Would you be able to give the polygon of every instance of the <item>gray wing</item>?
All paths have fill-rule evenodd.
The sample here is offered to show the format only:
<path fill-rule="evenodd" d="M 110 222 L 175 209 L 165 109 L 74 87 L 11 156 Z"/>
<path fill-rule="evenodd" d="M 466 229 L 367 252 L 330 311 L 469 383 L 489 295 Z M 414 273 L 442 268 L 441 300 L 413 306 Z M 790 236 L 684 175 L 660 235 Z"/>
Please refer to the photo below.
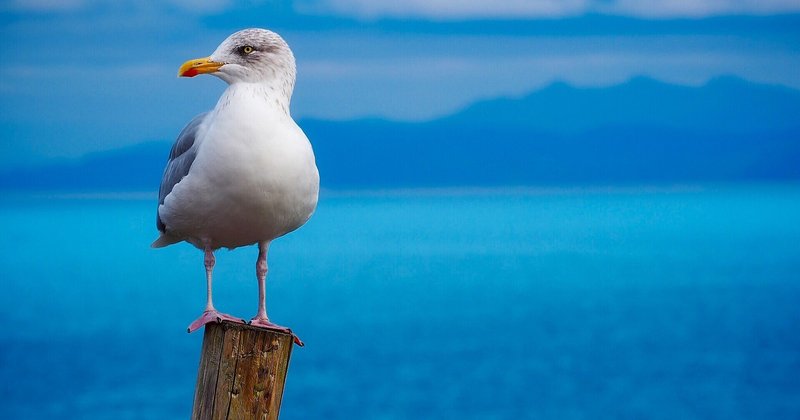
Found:
<path fill-rule="evenodd" d="M 175 185 L 183 179 L 188 174 L 197 154 L 196 136 L 199 127 L 207 116 L 208 111 L 193 118 L 180 133 L 172 147 L 166 167 L 163 174 L 159 192 L 159 206 L 164 203 L 165 197 L 171 192 Z M 165 232 L 165 226 L 157 210 L 157 227 L 159 231 Z"/>

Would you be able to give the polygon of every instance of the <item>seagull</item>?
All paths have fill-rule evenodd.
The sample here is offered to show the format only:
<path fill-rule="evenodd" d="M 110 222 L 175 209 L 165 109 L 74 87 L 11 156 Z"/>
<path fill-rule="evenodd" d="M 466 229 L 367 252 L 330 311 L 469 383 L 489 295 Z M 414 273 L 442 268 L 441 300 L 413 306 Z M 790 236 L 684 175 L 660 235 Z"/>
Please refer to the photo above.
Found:
<path fill-rule="evenodd" d="M 212 274 L 215 263 L 214 251 L 223 247 L 230 249 L 257 244 L 259 249 L 256 268 L 259 292 L 257 313 L 249 324 L 292 334 L 290 329 L 272 323 L 267 316 L 265 295 L 268 247 L 273 240 L 298 228 L 307 222 L 318 204 L 319 175 L 310 141 L 291 116 L 289 108 L 296 75 L 295 59 L 287 43 L 276 33 L 263 29 L 246 29 L 228 36 L 210 56 L 187 61 L 179 68 L 178 77 L 193 77 L 200 74 L 210 74 L 227 82 L 228 86 L 213 109 L 192 119 L 180 133 L 171 150 L 160 185 L 156 224 L 161 235 L 151 244 L 154 249 L 185 241 L 204 251 L 207 291 L 206 310 L 187 328 L 190 333 L 211 322 L 244 321 L 216 310 L 212 298 Z"/>

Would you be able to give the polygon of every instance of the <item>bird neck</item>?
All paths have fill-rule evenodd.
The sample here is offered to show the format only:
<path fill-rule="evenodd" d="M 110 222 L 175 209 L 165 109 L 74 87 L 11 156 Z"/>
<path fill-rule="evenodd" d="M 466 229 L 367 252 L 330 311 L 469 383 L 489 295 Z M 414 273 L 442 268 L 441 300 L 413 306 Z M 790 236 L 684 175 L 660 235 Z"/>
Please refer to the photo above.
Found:
<path fill-rule="evenodd" d="M 269 108 L 275 109 L 286 115 L 290 115 L 290 103 L 294 85 L 293 81 L 272 79 L 274 80 L 254 83 L 250 82 L 237 82 L 230 84 L 219 100 L 216 109 L 221 110 L 228 107 L 233 103 L 241 101 L 251 101 L 255 100 L 261 102 Z"/>

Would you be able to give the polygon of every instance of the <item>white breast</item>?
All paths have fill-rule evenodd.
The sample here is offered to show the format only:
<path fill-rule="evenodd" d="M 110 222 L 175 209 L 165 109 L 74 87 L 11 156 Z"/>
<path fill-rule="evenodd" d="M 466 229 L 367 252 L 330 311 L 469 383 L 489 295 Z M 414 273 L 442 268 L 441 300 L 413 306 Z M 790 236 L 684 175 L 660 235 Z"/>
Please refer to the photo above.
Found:
<path fill-rule="evenodd" d="M 161 213 L 165 223 L 173 231 L 196 245 L 205 239 L 211 241 L 212 246 L 233 248 L 273 239 L 297 228 L 306 222 L 316 207 L 319 185 L 319 178 L 312 149 L 307 137 L 286 112 L 279 108 L 279 104 L 272 102 L 262 89 L 254 85 L 236 84 L 229 87 L 199 133 L 200 144 L 196 158 L 189 173 L 173 190 L 164 203 L 165 211 Z"/>

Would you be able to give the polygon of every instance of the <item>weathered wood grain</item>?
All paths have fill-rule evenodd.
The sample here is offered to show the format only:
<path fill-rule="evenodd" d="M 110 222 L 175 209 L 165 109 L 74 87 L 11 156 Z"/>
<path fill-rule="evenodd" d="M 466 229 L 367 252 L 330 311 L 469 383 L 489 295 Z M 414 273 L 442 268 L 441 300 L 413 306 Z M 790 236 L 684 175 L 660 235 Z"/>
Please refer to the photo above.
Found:
<path fill-rule="evenodd" d="M 292 335 L 242 324 L 225 322 L 206 324 L 193 408 L 192 419 L 278 419 L 279 412 L 293 341 Z"/>

